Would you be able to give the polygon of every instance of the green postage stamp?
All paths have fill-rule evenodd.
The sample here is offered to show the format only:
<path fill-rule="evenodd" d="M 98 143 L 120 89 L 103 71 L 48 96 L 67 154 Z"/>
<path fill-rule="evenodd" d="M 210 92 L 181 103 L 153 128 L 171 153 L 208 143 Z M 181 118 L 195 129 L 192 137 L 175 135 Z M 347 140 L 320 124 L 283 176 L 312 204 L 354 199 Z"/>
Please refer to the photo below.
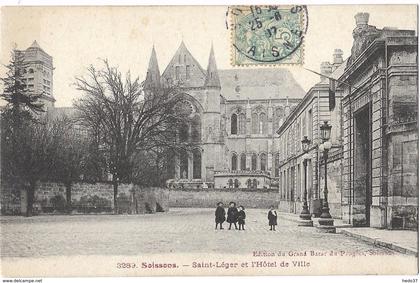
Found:
<path fill-rule="evenodd" d="M 228 14 L 230 15 L 231 41 L 231 66 L 264 65 L 303 64 L 304 54 L 304 39 L 308 25 L 308 15 L 306 6 L 292 5 L 286 6 L 235 6 L 229 7 Z"/>

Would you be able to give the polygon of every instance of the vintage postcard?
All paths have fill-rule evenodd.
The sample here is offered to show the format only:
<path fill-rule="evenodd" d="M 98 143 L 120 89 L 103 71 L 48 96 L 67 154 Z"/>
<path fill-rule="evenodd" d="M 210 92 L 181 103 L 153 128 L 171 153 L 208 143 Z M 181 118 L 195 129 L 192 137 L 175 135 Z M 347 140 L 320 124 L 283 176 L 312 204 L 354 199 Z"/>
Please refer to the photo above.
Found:
<path fill-rule="evenodd" d="M 1 6 L 0 106 L 1 120 L 1 258 L 1 277 L 6 278 L 119 276 L 318 275 L 418 275 L 418 9 L 417 5 L 273 5 L 192 6 Z"/>

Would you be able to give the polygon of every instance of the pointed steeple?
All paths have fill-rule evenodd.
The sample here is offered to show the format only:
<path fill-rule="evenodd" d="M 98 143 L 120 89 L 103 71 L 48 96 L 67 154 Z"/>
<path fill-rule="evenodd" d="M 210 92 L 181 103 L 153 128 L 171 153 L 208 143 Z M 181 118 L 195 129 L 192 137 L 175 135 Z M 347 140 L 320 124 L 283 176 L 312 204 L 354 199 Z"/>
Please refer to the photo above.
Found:
<path fill-rule="evenodd" d="M 38 49 L 43 51 L 42 49 L 36 40 L 34 40 L 30 47 L 27 48 L 30 49 Z"/>
<path fill-rule="evenodd" d="M 207 70 L 207 74 L 205 84 L 206 87 L 221 87 L 217 68 L 215 59 L 214 54 L 213 44 L 212 44 L 209 58 Z"/>
<path fill-rule="evenodd" d="M 157 59 L 156 52 L 154 47 L 153 45 L 152 52 L 150 58 L 146 76 L 145 85 L 146 88 L 155 88 L 160 86 L 160 78 L 161 78 Z"/>

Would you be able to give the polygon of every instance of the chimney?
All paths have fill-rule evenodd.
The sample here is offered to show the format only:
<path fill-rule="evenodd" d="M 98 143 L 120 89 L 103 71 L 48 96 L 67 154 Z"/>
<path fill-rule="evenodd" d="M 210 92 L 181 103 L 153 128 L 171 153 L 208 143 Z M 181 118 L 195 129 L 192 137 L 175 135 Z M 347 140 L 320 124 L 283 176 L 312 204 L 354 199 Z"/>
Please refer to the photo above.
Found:
<path fill-rule="evenodd" d="M 340 49 L 335 49 L 333 55 L 333 63 L 334 65 L 338 64 L 339 65 L 343 63 L 343 51 Z"/>
<path fill-rule="evenodd" d="M 356 25 L 356 27 L 360 28 L 368 25 L 369 17 L 369 13 L 362 13 L 360 12 L 355 15 Z"/>
<path fill-rule="evenodd" d="M 325 61 L 326 62 L 322 62 L 321 64 L 320 71 L 321 69 L 321 74 L 330 77 L 332 73 L 332 66 L 329 62 Z M 326 79 L 326 77 L 322 76 L 320 76 L 321 82 L 324 82 Z"/>

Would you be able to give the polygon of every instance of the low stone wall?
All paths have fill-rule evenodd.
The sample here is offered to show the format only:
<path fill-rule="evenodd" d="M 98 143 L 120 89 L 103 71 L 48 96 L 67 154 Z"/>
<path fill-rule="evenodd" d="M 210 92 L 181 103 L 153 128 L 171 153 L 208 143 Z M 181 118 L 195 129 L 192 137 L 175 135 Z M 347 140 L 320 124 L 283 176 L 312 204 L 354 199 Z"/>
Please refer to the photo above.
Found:
<path fill-rule="evenodd" d="M 271 205 L 278 206 L 279 198 L 278 190 L 258 189 L 220 189 L 184 190 L 178 189 L 169 191 L 169 207 L 216 207 L 217 202 L 223 202 L 225 205 L 232 201 L 236 202 L 238 205 L 242 205 L 247 208 L 263 208 L 268 209 Z"/>
<path fill-rule="evenodd" d="M 70 211 L 74 213 L 113 213 L 114 209 L 113 192 L 113 184 L 108 182 L 100 183 L 74 183 L 71 187 L 71 208 L 68 207 L 66 197 L 66 188 L 64 184 L 51 182 L 42 182 L 38 184 L 35 192 L 34 213 L 64 213 Z M 118 213 L 130 213 L 128 214 L 161 212 L 169 210 L 169 191 L 165 188 L 143 188 L 139 186 L 131 184 L 120 184 L 118 188 L 118 195 L 117 199 L 118 209 Z M 21 184 L 1 183 L 1 213 L 4 215 L 17 215 L 26 213 L 26 192 Z"/>

